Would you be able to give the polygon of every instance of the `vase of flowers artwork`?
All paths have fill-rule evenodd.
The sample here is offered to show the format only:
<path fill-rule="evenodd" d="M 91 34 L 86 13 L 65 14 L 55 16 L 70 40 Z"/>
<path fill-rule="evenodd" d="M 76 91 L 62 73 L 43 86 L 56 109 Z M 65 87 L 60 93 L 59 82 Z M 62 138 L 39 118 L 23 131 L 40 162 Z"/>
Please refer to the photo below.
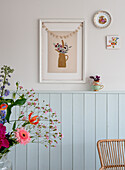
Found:
<path fill-rule="evenodd" d="M 56 45 L 54 42 L 55 50 L 59 53 L 58 62 L 58 67 L 61 68 L 59 67 L 66 68 L 66 63 L 69 58 L 69 56 L 67 54 L 69 50 L 72 46 L 68 46 L 66 42 L 65 44 L 63 40 L 62 39 L 62 44 L 57 43 Z"/>

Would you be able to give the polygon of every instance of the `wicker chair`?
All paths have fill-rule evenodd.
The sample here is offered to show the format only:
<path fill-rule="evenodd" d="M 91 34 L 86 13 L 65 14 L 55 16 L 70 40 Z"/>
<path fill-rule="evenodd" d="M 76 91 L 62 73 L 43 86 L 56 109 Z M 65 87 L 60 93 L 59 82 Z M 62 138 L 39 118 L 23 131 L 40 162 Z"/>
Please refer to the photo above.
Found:
<path fill-rule="evenodd" d="M 125 139 L 104 139 L 106 140 L 101 140 L 97 142 L 97 146 L 100 160 L 101 166 L 100 170 L 125 170 Z"/>

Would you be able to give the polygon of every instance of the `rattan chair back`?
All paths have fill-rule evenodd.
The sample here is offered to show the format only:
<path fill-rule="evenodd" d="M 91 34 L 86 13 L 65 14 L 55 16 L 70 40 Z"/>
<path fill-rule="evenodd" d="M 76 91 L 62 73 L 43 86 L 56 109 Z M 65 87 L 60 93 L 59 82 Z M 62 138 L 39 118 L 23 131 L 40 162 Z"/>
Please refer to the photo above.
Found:
<path fill-rule="evenodd" d="M 125 139 L 103 139 L 105 140 L 100 140 L 97 142 L 97 146 L 100 160 L 101 165 L 101 169 L 99 170 L 108 169 L 115 169 L 113 170 L 118 169 L 125 169 Z"/>

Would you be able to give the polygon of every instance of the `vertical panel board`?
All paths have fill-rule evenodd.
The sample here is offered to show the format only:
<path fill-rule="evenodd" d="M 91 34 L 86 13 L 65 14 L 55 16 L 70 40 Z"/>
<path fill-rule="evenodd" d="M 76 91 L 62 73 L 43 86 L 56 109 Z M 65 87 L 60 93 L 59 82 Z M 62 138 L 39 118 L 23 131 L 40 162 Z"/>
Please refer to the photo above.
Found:
<path fill-rule="evenodd" d="M 121 138 L 125 139 L 125 94 L 119 94 L 119 138 Z"/>
<path fill-rule="evenodd" d="M 16 170 L 16 147 L 15 146 L 11 148 L 9 153 L 8 154 L 8 160 L 10 160 L 12 165 L 12 170 Z"/>
<path fill-rule="evenodd" d="M 44 144 L 43 146 L 40 142 L 39 145 L 39 170 L 49 170 L 49 147 L 47 148 L 44 147 Z M 41 94 L 43 93 L 39 94 L 39 98 L 40 108 L 42 106 L 43 107 L 47 104 L 49 104 L 49 94 Z"/>
<path fill-rule="evenodd" d="M 29 143 L 27 146 L 27 170 L 38 170 L 38 160 L 39 162 L 38 157 L 38 143 Z"/>
<path fill-rule="evenodd" d="M 101 139 L 106 139 L 106 95 L 104 94 L 96 94 L 96 146 L 97 146 L 97 141 Z M 97 170 L 101 167 L 98 153 L 97 147 L 96 148 L 96 170 Z"/>
<path fill-rule="evenodd" d="M 50 147 L 50 170 L 60 170 L 61 168 L 61 145 L 59 144 L 61 144 L 60 140 L 59 142 L 56 146 L 56 148 L 54 147 Z M 60 94 L 50 94 L 50 105 L 52 109 L 53 112 L 56 112 L 57 115 L 59 120 L 61 119 L 61 115 L 60 102 Z M 58 125 L 57 126 L 57 127 L 60 132 L 61 126 L 60 128 L 61 124 L 60 124 Z M 54 145 L 57 143 L 53 143 Z"/>
<path fill-rule="evenodd" d="M 111 139 L 111 138 L 114 139 L 116 138 L 117 140 L 118 136 L 118 119 L 119 121 L 118 115 L 119 117 L 118 112 L 118 106 L 119 108 L 118 103 L 118 94 L 108 94 L 108 122 L 107 120 L 108 126 L 108 132 L 107 137 Z"/>
<path fill-rule="evenodd" d="M 85 118 L 84 105 L 83 94 L 73 94 L 73 170 L 85 170 L 85 141 L 84 137 L 85 138 L 84 134 L 85 128 Z"/>
<path fill-rule="evenodd" d="M 26 158 L 27 154 L 27 148 L 26 144 L 25 146 L 21 144 L 17 145 L 16 146 L 16 170 L 23 170 L 21 169 L 26 170 L 27 166 L 27 162 Z M 16 114 L 19 115 L 20 108 L 18 107 L 16 107 Z"/>
<path fill-rule="evenodd" d="M 95 168 L 95 156 L 96 144 L 95 139 L 96 141 L 95 136 L 95 94 L 85 94 L 85 170 L 95 170 L 96 166 Z"/>
<path fill-rule="evenodd" d="M 26 169 L 27 165 L 26 155 L 27 153 L 27 146 L 21 145 L 22 144 L 16 146 L 16 170 L 26 170 L 27 168 Z"/>
<path fill-rule="evenodd" d="M 62 140 L 62 170 L 72 170 L 72 94 L 62 94 L 62 132 L 64 136 L 64 138 Z"/>

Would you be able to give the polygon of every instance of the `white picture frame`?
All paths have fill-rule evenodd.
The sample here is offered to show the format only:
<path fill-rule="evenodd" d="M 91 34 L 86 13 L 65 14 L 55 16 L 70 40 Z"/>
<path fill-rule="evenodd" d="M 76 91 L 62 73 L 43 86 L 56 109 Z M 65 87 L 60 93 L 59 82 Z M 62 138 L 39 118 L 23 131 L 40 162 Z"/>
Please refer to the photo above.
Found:
<path fill-rule="evenodd" d="M 85 52 L 86 54 L 85 45 L 85 20 L 83 19 L 39 19 L 39 79 L 40 83 L 85 83 L 85 69 L 86 71 L 85 64 Z M 81 31 L 78 31 L 77 34 L 77 72 L 75 73 L 48 73 L 48 56 L 47 51 L 48 53 L 47 46 L 48 48 L 47 37 L 47 32 L 42 26 L 43 23 L 45 23 L 51 31 L 73 31 L 75 30 L 77 25 L 79 25 L 79 23 L 82 23 L 83 25 Z M 70 24 L 69 25 L 68 27 L 65 27 L 65 23 L 66 25 Z M 56 24 L 57 22 L 57 26 Z"/>

